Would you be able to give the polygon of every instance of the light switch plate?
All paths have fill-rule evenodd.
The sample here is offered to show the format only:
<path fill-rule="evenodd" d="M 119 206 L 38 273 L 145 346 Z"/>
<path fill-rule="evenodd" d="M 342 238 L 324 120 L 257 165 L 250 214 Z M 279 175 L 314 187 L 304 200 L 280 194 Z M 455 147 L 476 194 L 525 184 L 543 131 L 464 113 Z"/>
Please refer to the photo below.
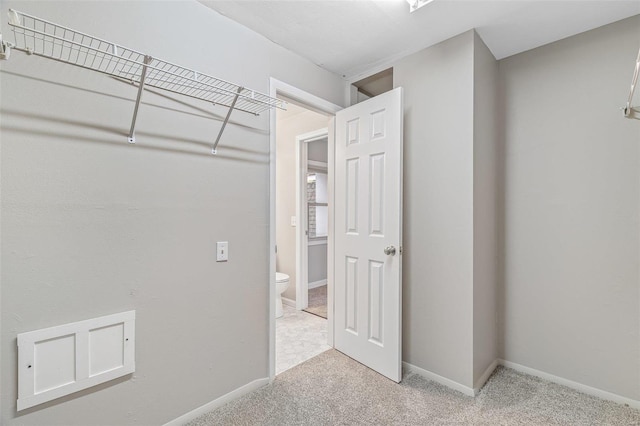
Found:
<path fill-rule="evenodd" d="M 226 262 L 228 259 L 228 242 L 224 241 L 225 242 L 217 242 L 217 262 Z"/>
<path fill-rule="evenodd" d="M 297 225 L 297 220 L 296 216 L 291 216 L 291 226 L 294 227 Z"/>

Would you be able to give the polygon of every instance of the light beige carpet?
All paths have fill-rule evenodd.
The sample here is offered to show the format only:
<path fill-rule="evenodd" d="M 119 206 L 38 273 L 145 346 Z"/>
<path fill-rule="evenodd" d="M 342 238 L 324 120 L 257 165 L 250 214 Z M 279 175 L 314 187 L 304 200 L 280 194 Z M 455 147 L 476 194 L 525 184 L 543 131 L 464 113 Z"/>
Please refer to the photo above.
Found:
<path fill-rule="evenodd" d="M 414 374 L 406 376 L 398 385 L 334 350 L 330 350 L 279 375 L 273 383 L 227 404 L 192 421 L 190 426 L 229 425 L 260 426 L 311 425 L 542 425 L 640 425 L 640 411 L 621 405 L 596 398 L 553 383 L 506 368 L 499 367 L 475 399 Z"/>
<path fill-rule="evenodd" d="M 308 312 L 326 319 L 327 317 L 327 285 L 317 287 L 309 290 L 308 295 L 308 307 L 304 311 Z"/>

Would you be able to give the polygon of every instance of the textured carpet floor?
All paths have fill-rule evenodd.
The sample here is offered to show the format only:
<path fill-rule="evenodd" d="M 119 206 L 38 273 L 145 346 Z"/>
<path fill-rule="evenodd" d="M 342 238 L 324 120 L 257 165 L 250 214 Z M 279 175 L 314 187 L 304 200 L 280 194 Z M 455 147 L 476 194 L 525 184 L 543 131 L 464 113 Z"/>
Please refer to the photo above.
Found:
<path fill-rule="evenodd" d="M 303 311 L 305 311 L 321 317 L 327 319 L 327 285 L 323 286 L 317 287 L 309 290 L 308 295 L 308 308 Z"/>
<path fill-rule="evenodd" d="M 396 384 L 334 350 L 330 350 L 277 376 L 273 383 L 192 421 L 189 426 L 223 425 L 473 425 L 640 425 L 640 411 L 583 394 L 563 386 L 558 385 L 505 368 L 499 367 L 476 398 L 469 397 L 414 374 L 406 376 L 400 384 Z"/>

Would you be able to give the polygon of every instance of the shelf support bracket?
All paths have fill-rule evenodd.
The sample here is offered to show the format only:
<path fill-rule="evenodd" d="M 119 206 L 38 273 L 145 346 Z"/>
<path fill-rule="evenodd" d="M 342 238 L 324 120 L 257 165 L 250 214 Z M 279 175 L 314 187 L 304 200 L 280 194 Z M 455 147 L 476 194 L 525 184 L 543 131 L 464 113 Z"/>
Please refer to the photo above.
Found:
<path fill-rule="evenodd" d="M 231 115 L 231 114 L 235 107 L 237 101 L 240 94 L 244 87 L 239 87 L 232 103 L 228 111 L 224 121 L 221 127 L 212 149 L 212 154 L 217 154 L 217 147 L 222 135 Z"/>
<path fill-rule="evenodd" d="M 135 128 L 138 111 L 142 96 L 144 88 L 147 71 L 147 65 L 152 61 L 152 57 L 148 55 L 145 55 L 144 62 L 141 73 L 137 96 L 130 130 L 128 140 L 129 143 L 134 144 L 135 142 Z"/>
<path fill-rule="evenodd" d="M 5 60 L 9 59 L 11 51 L 13 44 L 2 39 L 2 35 L 0 32 L 0 60 Z"/>

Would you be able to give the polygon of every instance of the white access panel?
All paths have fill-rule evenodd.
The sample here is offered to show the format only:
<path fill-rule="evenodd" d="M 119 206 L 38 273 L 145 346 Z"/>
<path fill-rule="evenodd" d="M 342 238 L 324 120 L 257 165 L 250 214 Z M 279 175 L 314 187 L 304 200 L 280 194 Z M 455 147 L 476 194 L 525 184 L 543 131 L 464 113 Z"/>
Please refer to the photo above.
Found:
<path fill-rule="evenodd" d="M 44 329 L 18 334 L 18 390 L 17 411 L 22 410 L 93 386 L 135 372 L 135 310 L 121 313 Z"/>

